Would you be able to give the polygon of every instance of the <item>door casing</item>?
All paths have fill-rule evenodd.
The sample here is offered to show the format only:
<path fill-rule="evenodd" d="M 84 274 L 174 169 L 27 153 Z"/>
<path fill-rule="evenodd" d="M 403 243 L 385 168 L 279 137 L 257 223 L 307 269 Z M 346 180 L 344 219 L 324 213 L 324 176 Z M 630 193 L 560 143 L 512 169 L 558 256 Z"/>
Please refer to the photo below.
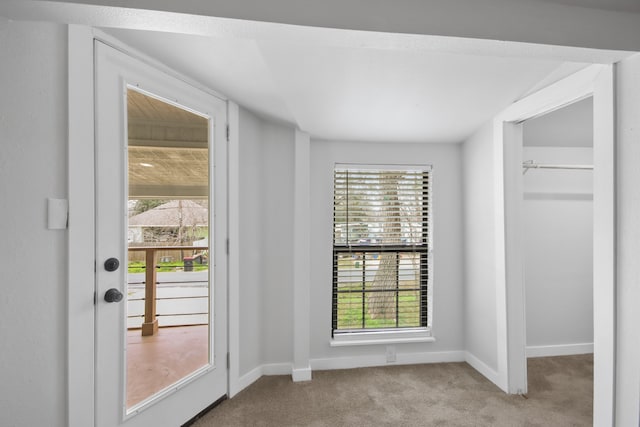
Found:
<path fill-rule="evenodd" d="M 95 290 L 95 193 L 94 140 L 95 134 L 94 41 L 99 40 L 144 62 L 205 92 L 228 102 L 224 96 L 180 74 L 149 57 L 128 47 L 112 37 L 96 29 L 82 25 L 68 25 L 68 93 L 69 141 L 68 190 L 69 204 L 68 251 L 67 266 L 69 278 L 67 316 L 68 339 L 67 344 L 67 369 L 68 423 L 70 427 L 94 425 L 96 416 L 95 397 L 95 300 L 97 296 Z M 238 316 L 232 308 L 239 305 L 233 299 L 236 294 L 230 293 L 227 316 L 227 332 L 237 330 L 237 325 L 231 325 L 228 319 L 234 319 Z M 236 348 L 227 348 L 230 361 L 238 359 Z M 228 374 L 228 382 L 233 385 L 237 383 L 237 378 L 231 378 Z M 237 113 L 231 119 L 237 124 Z M 227 276 L 228 283 L 231 276 L 230 272 Z"/>
<path fill-rule="evenodd" d="M 594 108 L 594 255 L 594 425 L 603 426 L 614 425 L 615 414 L 616 318 L 615 304 L 616 296 L 615 246 L 616 242 L 615 193 L 615 120 L 614 65 L 592 65 L 515 103 L 494 119 L 495 201 L 496 212 L 505 214 L 496 215 L 496 255 L 497 289 L 496 300 L 498 327 L 498 386 L 509 393 L 527 393 L 526 341 L 523 264 L 523 248 L 521 232 L 523 228 L 522 210 L 522 121 L 550 112 L 579 100 L 592 96 Z"/>

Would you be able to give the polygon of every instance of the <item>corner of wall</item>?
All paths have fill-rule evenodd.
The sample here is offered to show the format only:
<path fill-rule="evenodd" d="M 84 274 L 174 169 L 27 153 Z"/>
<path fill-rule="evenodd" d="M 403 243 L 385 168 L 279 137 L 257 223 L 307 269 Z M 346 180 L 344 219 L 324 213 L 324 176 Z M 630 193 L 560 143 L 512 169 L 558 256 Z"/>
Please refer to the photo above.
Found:
<path fill-rule="evenodd" d="M 477 371 L 484 376 L 493 383 L 497 385 L 504 391 L 507 392 L 506 384 L 501 385 L 500 377 L 497 371 L 492 368 L 482 361 L 472 353 L 466 350 L 465 355 L 465 361 Z"/>
<path fill-rule="evenodd" d="M 464 263 L 465 329 L 465 350 L 474 357 L 470 359 L 482 362 L 471 366 L 487 365 L 489 371 L 493 371 L 492 366 L 497 366 L 497 339 L 496 332 L 494 255 L 491 242 L 494 238 L 493 229 L 494 205 L 493 172 L 494 168 L 493 153 L 493 121 L 489 121 L 461 144 L 462 154 L 463 216 L 464 250 L 463 257 Z"/>
<path fill-rule="evenodd" d="M 310 352 L 310 293 L 311 279 L 310 275 L 311 261 L 310 246 L 311 242 L 310 217 L 310 135 L 296 129 L 295 134 L 294 159 L 293 223 L 293 260 L 291 264 L 293 277 L 293 353 L 293 381 L 307 381 L 311 379 L 311 370 L 309 362 Z"/>

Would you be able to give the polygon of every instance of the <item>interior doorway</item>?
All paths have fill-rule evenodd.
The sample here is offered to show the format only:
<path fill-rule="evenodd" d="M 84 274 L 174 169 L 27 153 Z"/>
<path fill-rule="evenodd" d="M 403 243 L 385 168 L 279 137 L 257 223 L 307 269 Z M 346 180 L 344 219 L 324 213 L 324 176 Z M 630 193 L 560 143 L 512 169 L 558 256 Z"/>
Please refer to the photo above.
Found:
<path fill-rule="evenodd" d="M 593 97 L 593 350 L 594 354 L 593 377 L 593 425 L 613 425 L 614 417 L 616 311 L 615 270 L 615 108 L 613 67 L 604 65 L 592 65 L 527 97 L 510 107 L 494 120 L 494 139 L 503 169 L 496 179 L 499 209 L 504 211 L 504 220 L 499 218 L 497 231 L 499 280 L 497 301 L 498 312 L 505 315 L 498 318 L 499 343 L 498 362 L 501 387 L 510 393 L 527 393 L 526 329 L 525 304 L 522 194 L 523 190 L 523 122 L 587 98 Z"/>
<path fill-rule="evenodd" d="M 523 146 L 522 157 L 523 167 L 522 230 L 526 323 L 526 344 L 528 393 L 538 393 L 546 387 L 561 387 L 572 383 L 572 389 L 580 391 L 581 402 L 574 402 L 591 417 L 593 397 L 593 125 L 593 98 L 589 97 L 523 123 Z M 531 377 L 532 367 L 544 366 L 547 374 Z"/>

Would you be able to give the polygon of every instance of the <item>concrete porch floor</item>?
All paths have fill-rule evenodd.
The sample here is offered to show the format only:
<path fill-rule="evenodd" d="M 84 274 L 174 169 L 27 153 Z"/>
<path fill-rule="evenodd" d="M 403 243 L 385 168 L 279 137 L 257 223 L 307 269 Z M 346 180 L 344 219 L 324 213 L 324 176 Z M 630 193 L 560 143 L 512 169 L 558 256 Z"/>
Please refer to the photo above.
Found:
<path fill-rule="evenodd" d="M 142 336 L 139 329 L 127 330 L 127 372 L 126 403 L 129 408 L 178 381 L 206 364 L 208 360 L 208 325 L 198 325 L 196 326 L 167 327 L 159 328 L 158 333 L 152 336 Z"/>

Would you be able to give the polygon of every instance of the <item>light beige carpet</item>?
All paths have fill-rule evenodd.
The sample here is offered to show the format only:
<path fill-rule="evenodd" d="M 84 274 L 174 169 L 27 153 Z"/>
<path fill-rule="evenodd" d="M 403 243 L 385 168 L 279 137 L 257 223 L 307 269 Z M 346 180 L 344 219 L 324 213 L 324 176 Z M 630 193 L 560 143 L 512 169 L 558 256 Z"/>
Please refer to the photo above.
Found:
<path fill-rule="evenodd" d="M 577 426 L 592 425 L 593 363 L 592 355 L 528 359 L 529 391 L 527 398 L 505 394 L 466 363 L 452 363 L 385 367 L 313 372 L 313 381 L 294 384 L 289 376 L 273 376 L 263 377 L 232 399 L 225 401 L 194 423 L 194 427 L 249 426 Z"/>

